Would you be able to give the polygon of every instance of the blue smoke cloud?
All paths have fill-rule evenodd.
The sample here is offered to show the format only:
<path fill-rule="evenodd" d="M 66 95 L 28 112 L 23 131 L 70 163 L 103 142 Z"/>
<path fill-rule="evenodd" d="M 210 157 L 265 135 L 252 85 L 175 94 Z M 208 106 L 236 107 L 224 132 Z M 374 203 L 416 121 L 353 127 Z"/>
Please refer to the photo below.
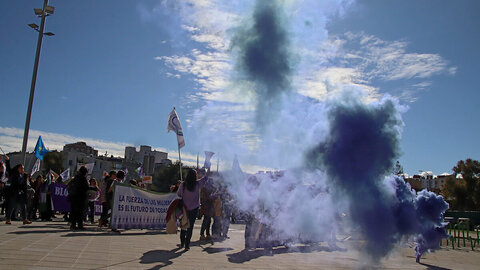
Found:
<path fill-rule="evenodd" d="M 251 22 L 242 28 L 238 29 L 237 33 L 232 40 L 232 48 L 237 49 L 238 55 L 237 69 L 245 76 L 247 80 L 254 83 L 253 89 L 257 96 L 257 121 L 261 124 L 266 122 L 279 101 L 277 98 L 283 93 L 287 92 L 290 88 L 290 77 L 292 72 L 289 45 L 290 44 L 287 32 L 285 28 L 285 17 L 277 1 L 257 1 L 255 7 Z"/>
<path fill-rule="evenodd" d="M 330 131 L 328 138 L 309 152 L 307 156 L 311 166 L 322 169 L 326 171 L 335 197 L 347 199 L 349 203 L 349 214 L 353 224 L 358 225 L 365 239 L 364 251 L 372 260 L 377 261 L 389 254 L 396 244 L 409 237 L 415 236 L 417 245 L 415 249 L 418 257 L 427 250 L 437 248 L 442 237 L 447 237 L 442 222 L 444 212 L 448 209 L 448 205 L 443 198 L 425 190 L 417 195 L 402 178 L 390 176 L 394 162 L 399 154 L 399 141 L 402 122 L 395 103 L 391 100 L 387 99 L 377 105 L 367 105 L 347 103 L 333 106 L 329 113 Z"/>
<path fill-rule="evenodd" d="M 250 181 L 240 171 L 224 175 L 228 189 L 232 195 L 238 208 L 251 214 L 273 231 L 270 240 L 289 241 L 334 241 L 330 236 L 335 234 L 337 221 L 342 212 L 346 212 L 351 223 L 342 222 L 343 226 L 350 225 L 353 232 L 359 228 L 365 242 L 363 250 L 369 258 L 378 261 L 385 256 L 400 242 L 415 236 L 417 256 L 438 246 L 438 240 L 446 236 L 442 227 L 443 213 L 448 207 L 441 197 L 426 191 L 417 194 L 400 178 L 391 176 L 392 168 L 400 153 L 399 142 L 403 124 L 396 101 L 388 98 L 376 103 L 366 104 L 359 101 L 366 97 L 351 91 L 332 101 L 331 96 L 325 103 L 298 97 L 291 90 L 290 80 L 293 72 L 290 40 L 286 25 L 286 19 L 279 1 L 262 1 L 258 0 L 252 16 L 238 31 L 232 41 L 232 48 L 237 57 L 237 70 L 244 83 L 254 91 L 257 119 L 255 129 L 261 133 L 257 140 L 262 140 L 259 153 L 253 153 L 260 164 L 279 159 L 277 168 L 293 167 L 297 170 L 287 170 L 285 174 L 274 178 L 266 174 L 256 175 L 255 180 Z M 234 152 L 244 148 L 223 141 L 211 140 L 219 135 L 206 129 L 205 140 L 213 144 L 208 148 L 216 151 L 213 145 L 227 149 L 224 153 Z M 204 115 L 215 115 L 207 109 L 217 109 L 211 106 L 203 109 Z"/>

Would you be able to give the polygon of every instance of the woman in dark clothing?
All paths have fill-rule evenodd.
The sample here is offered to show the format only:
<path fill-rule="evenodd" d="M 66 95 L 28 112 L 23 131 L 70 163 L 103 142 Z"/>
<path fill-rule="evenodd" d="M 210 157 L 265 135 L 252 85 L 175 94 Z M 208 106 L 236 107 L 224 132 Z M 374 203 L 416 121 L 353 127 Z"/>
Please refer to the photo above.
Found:
<path fill-rule="evenodd" d="M 33 220 L 35 220 L 37 219 L 37 215 L 36 214 L 39 209 L 40 195 L 40 187 L 42 183 L 42 178 L 44 178 L 40 175 L 38 176 L 37 176 L 35 181 L 32 186 L 32 187 L 34 190 L 33 206 L 32 210 L 33 216 Z"/>
<path fill-rule="evenodd" d="M 36 178 L 39 182 L 38 186 L 39 184 L 38 193 L 39 193 L 38 202 L 39 214 L 41 221 L 51 221 L 52 212 L 50 190 L 49 188 L 50 184 L 47 180 L 40 176 Z"/>
<path fill-rule="evenodd" d="M 23 224 L 31 224 L 31 221 L 28 220 L 26 216 L 26 199 L 27 187 L 28 175 L 24 173 L 24 168 L 22 164 L 18 164 L 12 169 L 10 165 L 10 161 L 7 155 L 6 157 L 5 155 L 7 171 L 9 176 L 10 188 L 10 193 L 8 206 L 6 216 L 6 224 L 11 224 L 11 220 L 14 209 L 17 204 L 20 208 L 21 216 L 23 220 Z"/>
<path fill-rule="evenodd" d="M 204 186 L 209 174 L 210 169 L 208 169 L 207 173 L 204 177 L 199 180 L 197 180 L 196 170 L 190 169 L 184 182 L 181 183 L 176 194 L 182 198 L 184 207 L 187 211 L 187 215 L 189 222 L 189 227 L 186 231 L 182 229 L 180 235 L 181 247 L 185 247 L 185 251 L 188 251 L 195 221 L 197 216 L 200 203 L 200 189 Z"/>
<path fill-rule="evenodd" d="M 88 184 L 86 176 L 89 170 L 83 165 L 79 170 L 77 174 L 68 185 L 68 190 L 69 194 L 68 197 L 71 207 L 70 213 L 71 217 L 71 225 L 70 229 L 74 230 L 77 229 L 77 225 L 78 223 L 78 229 L 84 230 L 83 223 L 83 218 L 87 203 L 87 198 Z"/>

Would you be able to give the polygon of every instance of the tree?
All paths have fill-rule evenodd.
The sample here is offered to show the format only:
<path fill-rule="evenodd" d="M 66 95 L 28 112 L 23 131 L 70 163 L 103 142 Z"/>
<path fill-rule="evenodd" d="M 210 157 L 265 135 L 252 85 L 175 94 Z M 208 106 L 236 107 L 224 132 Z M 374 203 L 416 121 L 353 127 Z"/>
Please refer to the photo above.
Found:
<path fill-rule="evenodd" d="M 43 166 L 46 170 L 47 173 L 51 170 L 59 174 L 59 173 L 63 172 L 64 168 L 63 166 L 64 164 L 64 157 L 62 153 L 55 150 L 55 151 L 48 152 L 44 157 L 43 160 L 44 164 Z"/>
<path fill-rule="evenodd" d="M 170 186 L 176 184 L 180 179 L 180 162 L 178 161 L 170 165 L 164 167 L 157 171 L 154 175 L 152 181 L 153 187 L 151 189 L 160 192 L 170 192 Z M 184 178 L 188 172 L 188 170 L 191 168 L 182 166 L 182 172 Z"/>
<path fill-rule="evenodd" d="M 480 211 L 480 182 L 479 178 L 480 174 L 480 162 L 470 159 L 464 160 L 458 161 L 456 166 L 452 169 L 456 175 L 460 174 L 463 178 L 457 178 L 454 176 L 448 177 L 442 190 L 442 194 L 446 200 L 450 203 L 450 209 L 459 210 Z"/>

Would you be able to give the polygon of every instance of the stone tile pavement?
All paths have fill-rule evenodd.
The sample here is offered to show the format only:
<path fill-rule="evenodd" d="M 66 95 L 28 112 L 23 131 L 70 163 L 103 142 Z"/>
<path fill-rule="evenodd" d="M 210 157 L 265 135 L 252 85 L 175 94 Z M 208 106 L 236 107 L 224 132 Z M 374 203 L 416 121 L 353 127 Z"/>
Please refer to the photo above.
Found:
<path fill-rule="evenodd" d="M 260 249 L 244 251 L 244 225 L 232 224 L 229 234 L 230 238 L 220 242 L 212 242 L 198 241 L 200 221 L 197 220 L 190 251 L 185 252 L 177 247 L 179 235 L 167 235 L 163 231 L 135 230 L 122 231 L 117 233 L 88 224 L 86 231 L 70 231 L 65 221 L 57 220 L 50 222 L 35 222 L 29 225 L 24 225 L 20 222 L 12 222 L 12 225 L 6 225 L 3 220 L 0 224 L 0 269 L 168 269 L 314 269 L 431 269 L 435 270 L 456 269 L 480 269 L 480 250 L 472 251 L 467 248 L 453 250 L 446 248 L 424 256 L 421 264 L 416 264 L 412 249 L 407 246 L 401 247 L 379 263 L 374 265 L 365 263 L 361 254 L 351 247 L 362 243 L 349 240 L 338 243 L 339 249 L 333 250 L 324 243 L 311 246 L 297 246 L 292 248 L 278 247 L 270 251 Z"/>

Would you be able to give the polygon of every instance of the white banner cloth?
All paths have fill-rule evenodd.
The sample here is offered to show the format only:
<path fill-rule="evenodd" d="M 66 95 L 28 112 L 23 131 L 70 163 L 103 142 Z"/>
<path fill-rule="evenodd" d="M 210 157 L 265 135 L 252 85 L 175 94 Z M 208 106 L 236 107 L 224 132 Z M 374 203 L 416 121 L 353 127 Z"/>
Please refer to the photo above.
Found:
<path fill-rule="evenodd" d="M 166 226 L 166 218 L 167 210 L 171 202 L 178 197 L 175 193 L 157 193 L 134 187 L 124 184 L 115 184 L 114 189 L 114 195 L 111 219 L 111 229 L 164 229 Z"/>

